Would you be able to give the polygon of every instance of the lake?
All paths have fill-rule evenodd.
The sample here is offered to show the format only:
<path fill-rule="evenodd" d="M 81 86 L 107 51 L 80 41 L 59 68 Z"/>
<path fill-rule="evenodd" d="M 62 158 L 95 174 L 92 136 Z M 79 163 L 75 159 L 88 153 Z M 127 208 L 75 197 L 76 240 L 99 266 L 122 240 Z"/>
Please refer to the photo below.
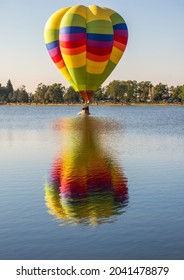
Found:
<path fill-rule="evenodd" d="M 117 259 L 141 259 L 159 259 L 184 259 L 184 107 L 170 106 L 91 106 L 89 118 L 76 115 L 80 110 L 80 106 L 0 106 L 0 259 L 64 259 L 89 259 Z"/>

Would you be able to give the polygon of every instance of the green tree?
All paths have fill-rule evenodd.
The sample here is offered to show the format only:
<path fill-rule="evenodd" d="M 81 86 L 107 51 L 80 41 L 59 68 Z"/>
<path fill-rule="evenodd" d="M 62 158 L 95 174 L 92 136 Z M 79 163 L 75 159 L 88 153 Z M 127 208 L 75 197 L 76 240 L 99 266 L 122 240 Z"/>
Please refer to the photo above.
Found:
<path fill-rule="evenodd" d="M 13 93 L 12 97 L 12 101 L 13 103 L 17 103 L 18 101 L 18 92 L 15 90 Z"/>
<path fill-rule="evenodd" d="M 183 103 L 184 101 L 184 85 L 180 85 L 182 86 L 179 86 L 180 94 L 179 92 L 179 97 Z"/>
<path fill-rule="evenodd" d="M 73 87 L 70 86 L 67 90 L 65 94 L 64 95 L 64 102 L 69 103 L 80 103 L 81 101 L 81 97 L 78 91 L 77 93 L 73 88 Z"/>
<path fill-rule="evenodd" d="M 167 100 L 169 97 L 169 89 L 167 85 L 165 84 L 160 83 L 154 87 L 154 98 L 153 96 L 154 101 L 158 102 L 163 100 Z"/>
<path fill-rule="evenodd" d="M 12 99 L 14 90 L 11 82 L 10 79 L 7 81 L 6 87 L 7 95 L 7 100 L 8 102 L 12 102 Z"/>
<path fill-rule="evenodd" d="M 124 98 L 124 95 L 126 90 L 126 86 L 123 82 L 118 80 L 115 80 L 111 82 L 106 86 L 105 93 L 108 98 L 109 99 L 114 102 L 115 102 L 115 103 L 120 101 L 120 100 Z"/>
<path fill-rule="evenodd" d="M 9 93 L 13 93 L 14 90 L 11 82 L 10 79 L 7 81 L 6 87 L 8 95 Z"/>
<path fill-rule="evenodd" d="M 8 100 L 8 95 L 6 87 L 5 87 L 0 84 L 0 103 L 6 103 Z"/>
<path fill-rule="evenodd" d="M 180 93 L 180 89 L 178 85 L 177 87 L 171 86 L 169 90 L 170 94 L 170 100 L 169 98 L 170 102 L 177 102 L 181 101 L 180 96 L 179 98 Z"/>
<path fill-rule="evenodd" d="M 103 87 L 99 87 L 95 93 L 94 94 L 94 100 L 97 101 L 103 100 L 107 100 L 107 96 Z"/>
<path fill-rule="evenodd" d="M 137 86 L 138 86 L 137 97 L 137 101 L 140 102 L 140 101 L 142 102 L 146 102 L 150 97 L 150 90 L 151 90 L 153 86 L 151 82 L 149 81 L 141 81 L 143 82 L 139 82 Z"/>
<path fill-rule="evenodd" d="M 34 101 L 34 95 L 32 93 L 28 93 L 28 102 L 31 103 Z"/>
<path fill-rule="evenodd" d="M 56 83 L 48 87 L 47 91 L 46 91 L 44 99 L 46 103 L 62 103 L 64 100 L 63 95 L 65 91 L 65 87 L 60 84 Z"/>
<path fill-rule="evenodd" d="M 41 83 L 37 86 L 34 96 L 34 102 L 36 103 L 40 103 L 42 104 L 46 102 L 46 98 L 45 96 L 47 91 L 49 87 L 50 86 L 45 85 Z"/>
<path fill-rule="evenodd" d="M 28 94 L 24 85 L 20 87 L 15 91 L 14 90 L 13 96 L 13 100 L 14 98 L 15 102 L 24 103 L 28 103 Z"/>
<path fill-rule="evenodd" d="M 138 85 L 137 81 L 133 80 L 132 82 L 132 80 L 128 80 L 127 82 L 126 80 L 126 85 L 125 100 L 127 103 L 134 102 L 138 101 L 137 100 L 138 89 Z"/>

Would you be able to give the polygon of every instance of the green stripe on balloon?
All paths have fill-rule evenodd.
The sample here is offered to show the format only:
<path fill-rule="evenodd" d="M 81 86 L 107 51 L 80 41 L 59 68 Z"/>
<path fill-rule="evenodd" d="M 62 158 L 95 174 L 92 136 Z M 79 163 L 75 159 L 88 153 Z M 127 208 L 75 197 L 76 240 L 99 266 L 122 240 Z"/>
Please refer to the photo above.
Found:
<path fill-rule="evenodd" d="M 86 19 L 80 15 L 76 14 L 66 14 L 63 18 L 61 22 L 61 23 L 60 27 L 73 26 L 79 26 L 87 28 L 86 27 Z"/>
<path fill-rule="evenodd" d="M 45 35 L 48 39 L 49 37 L 49 40 L 50 42 L 58 40 L 58 38 L 59 30 L 57 29 L 48 29 L 46 30 L 45 31 Z"/>
<path fill-rule="evenodd" d="M 116 66 L 117 64 L 114 63 L 110 60 L 109 60 L 103 73 L 104 82 L 106 79 L 111 73 Z"/>
<path fill-rule="evenodd" d="M 76 85 L 77 88 L 79 86 L 77 85 L 85 84 L 86 82 L 86 66 L 81 66 L 83 67 L 73 68 L 69 68 L 69 67 L 67 68 L 73 80 Z M 85 88 L 81 90 L 86 90 Z"/>
<path fill-rule="evenodd" d="M 119 14 L 115 13 L 110 16 L 113 26 L 114 25 L 120 23 L 125 23 L 124 19 L 119 15 Z"/>
<path fill-rule="evenodd" d="M 98 20 L 96 21 L 92 21 L 88 23 L 87 24 L 87 33 L 106 34 L 113 34 L 113 32 L 112 23 L 109 21 L 102 20 Z"/>

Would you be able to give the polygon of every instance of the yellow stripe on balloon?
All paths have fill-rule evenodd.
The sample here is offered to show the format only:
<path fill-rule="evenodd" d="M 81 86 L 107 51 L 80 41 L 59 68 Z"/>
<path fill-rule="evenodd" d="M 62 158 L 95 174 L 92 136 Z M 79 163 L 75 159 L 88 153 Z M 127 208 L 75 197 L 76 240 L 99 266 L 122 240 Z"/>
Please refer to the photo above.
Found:
<path fill-rule="evenodd" d="M 106 13 L 107 13 L 109 17 L 113 14 L 116 13 L 116 12 L 108 8 L 103 8 Z"/>
<path fill-rule="evenodd" d="M 67 14 L 66 12 L 66 16 L 68 14 L 77 14 L 85 18 L 86 20 L 86 13 L 87 7 L 86 7 L 82 5 L 77 5 L 75 6 L 70 8 L 69 12 Z"/>
<path fill-rule="evenodd" d="M 87 12 L 87 22 L 95 21 L 100 20 L 104 20 L 111 21 L 108 15 L 104 9 L 98 6 L 92 5 L 88 7 Z"/>
<path fill-rule="evenodd" d="M 77 85 L 78 91 L 86 91 L 87 90 L 86 85 L 87 84 L 79 84 Z"/>
<path fill-rule="evenodd" d="M 84 66 L 86 63 L 86 51 L 82 53 L 77 55 L 71 55 L 73 56 L 69 55 L 63 54 L 63 58 L 65 63 L 66 64 L 68 69 L 71 68 L 76 68 Z"/>
<path fill-rule="evenodd" d="M 99 74 L 103 73 L 104 70 L 108 62 L 108 60 L 104 62 L 98 62 L 87 59 L 86 62 L 86 70 L 88 73 L 95 74 Z"/>
<path fill-rule="evenodd" d="M 64 67 L 60 69 L 59 70 L 66 79 L 67 81 L 68 79 L 68 81 L 72 79 L 66 67 L 67 66 Z"/>
<path fill-rule="evenodd" d="M 59 31 L 61 21 L 66 12 L 71 8 L 69 7 L 65 7 L 67 8 L 63 8 L 59 10 L 56 12 L 51 16 L 50 17 L 45 26 L 45 29 L 58 29 Z"/>
<path fill-rule="evenodd" d="M 111 61 L 116 64 L 118 63 L 123 54 L 123 51 L 118 49 L 119 48 L 113 47 L 112 52 L 110 58 Z"/>
<path fill-rule="evenodd" d="M 44 34 L 45 45 L 46 44 L 47 44 L 54 41 L 58 40 L 58 36 L 59 30 L 57 29 L 45 29 Z"/>

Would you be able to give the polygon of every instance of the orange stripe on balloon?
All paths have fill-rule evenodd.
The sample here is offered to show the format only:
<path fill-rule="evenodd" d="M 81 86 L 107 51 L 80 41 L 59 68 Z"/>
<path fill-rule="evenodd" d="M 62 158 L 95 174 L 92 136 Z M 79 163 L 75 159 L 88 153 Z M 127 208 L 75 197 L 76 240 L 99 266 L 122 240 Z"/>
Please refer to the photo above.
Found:
<path fill-rule="evenodd" d="M 121 43 L 117 41 L 116 42 L 115 40 L 113 45 L 120 50 L 124 51 L 126 47 L 126 45 Z"/>
<path fill-rule="evenodd" d="M 60 69 L 64 67 L 65 65 L 65 64 L 63 60 L 61 60 L 57 63 L 55 63 L 58 68 Z"/>
<path fill-rule="evenodd" d="M 87 53 L 87 58 L 93 61 L 99 62 L 103 62 L 108 60 L 110 56 L 110 54 L 103 56 L 95 55 L 88 52 Z"/>
<path fill-rule="evenodd" d="M 86 45 L 83 45 L 83 46 L 75 48 L 67 48 L 69 49 L 61 47 L 61 51 L 63 54 L 70 55 L 74 55 L 82 53 L 85 51 L 86 51 Z"/>

